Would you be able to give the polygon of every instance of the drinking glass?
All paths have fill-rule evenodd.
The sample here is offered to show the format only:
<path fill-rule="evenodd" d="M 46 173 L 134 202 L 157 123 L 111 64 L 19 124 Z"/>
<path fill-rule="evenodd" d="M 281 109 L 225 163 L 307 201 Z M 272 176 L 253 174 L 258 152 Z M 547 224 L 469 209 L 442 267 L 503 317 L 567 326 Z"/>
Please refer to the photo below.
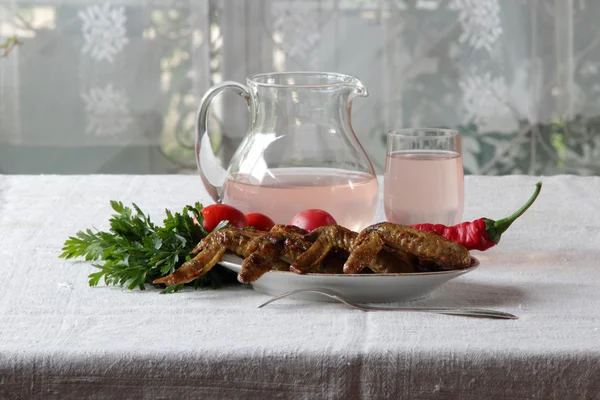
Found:
<path fill-rule="evenodd" d="M 461 221 L 464 207 L 464 176 L 462 160 L 460 133 L 454 130 L 418 128 L 394 130 L 387 133 L 387 151 L 384 181 L 384 209 L 387 220 L 394 223 L 408 225 L 419 223 L 434 223 L 453 225 Z"/>

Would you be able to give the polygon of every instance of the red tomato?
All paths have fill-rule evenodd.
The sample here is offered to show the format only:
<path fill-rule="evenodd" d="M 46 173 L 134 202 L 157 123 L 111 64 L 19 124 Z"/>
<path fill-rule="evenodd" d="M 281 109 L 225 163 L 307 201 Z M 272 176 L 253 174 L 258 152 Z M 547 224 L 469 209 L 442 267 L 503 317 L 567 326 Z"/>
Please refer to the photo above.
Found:
<path fill-rule="evenodd" d="M 321 226 L 332 225 L 337 224 L 334 218 L 327 212 L 323 210 L 317 209 L 311 209 L 302 211 L 294 216 L 289 223 L 289 225 L 294 225 L 298 227 L 302 228 L 308 231 L 311 231 Z"/>
<path fill-rule="evenodd" d="M 231 206 L 223 204 L 213 204 L 202 209 L 202 214 L 204 218 L 203 227 L 210 233 L 222 220 L 228 220 L 231 227 L 244 228 L 248 226 L 245 216 L 242 212 Z"/>
<path fill-rule="evenodd" d="M 247 222 L 248 226 L 250 226 L 262 231 L 268 231 L 275 225 L 274 221 L 267 216 L 263 214 L 259 213 L 249 213 L 245 215 Z"/>

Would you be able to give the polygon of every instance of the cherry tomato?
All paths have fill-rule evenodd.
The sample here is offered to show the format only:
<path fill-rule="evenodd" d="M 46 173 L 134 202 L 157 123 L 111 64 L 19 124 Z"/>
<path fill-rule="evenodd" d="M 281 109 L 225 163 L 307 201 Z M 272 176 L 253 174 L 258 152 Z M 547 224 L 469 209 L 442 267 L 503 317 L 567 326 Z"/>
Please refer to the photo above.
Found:
<path fill-rule="evenodd" d="M 223 204 L 213 204 L 202 209 L 202 214 L 204 218 L 203 227 L 210 233 L 222 220 L 228 220 L 231 227 L 244 228 L 248 226 L 245 216 L 242 212 L 231 206 Z"/>
<path fill-rule="evenodd" d="M 259 213 L 249 213 L 245 215 L 247 222 L 248 226 L 253 227 L 261 231 L 268 231 L 275 225 L 274 221 L 267 216 L 263 214 Z"/>
<path fill-rule="evenodd" d="M 289 225 L 294 225 L 298 227 L 302 228 L 308 231 L 311 231 L 321 226 L 337 224 L 334 218 L 327 212 L 323 210 L 317 209 L 310 209 L 302 211 L 297 214 L 290 220 Z"/>

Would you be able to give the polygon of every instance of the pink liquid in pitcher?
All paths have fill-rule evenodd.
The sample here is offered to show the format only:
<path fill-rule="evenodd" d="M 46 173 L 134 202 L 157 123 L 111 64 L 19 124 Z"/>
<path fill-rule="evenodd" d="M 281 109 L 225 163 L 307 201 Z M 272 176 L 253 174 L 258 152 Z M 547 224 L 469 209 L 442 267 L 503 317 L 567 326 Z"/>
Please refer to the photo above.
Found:
<path fill-rule="evenodd" d="M 300 211 L 308 209 L 322 209 L 330 213 L 338 224 L 357 231 L 369 225 L 376 212 L 378 197 L 378 180 L 371 175 L 334 169 L 322 168 L 282 168 L 269 170 L 261 182 L 256 182 L 253 177 L 238 175 L 228 180 L 223 187 L 223 203 L 233 206 L 245 213 L 252 212 L 260 212 L 270 217 L 276 223 L 286 224 Z"/>
<path fill-rule="evenodd" d="M 464 183 L 462 161 L 462 157 L 459 153 L 444 151 L 433 152 L 429 151 L 399 151 L 387 155 L 384 182 L 384 208 L 387 219 L 391 222 L 408 225 L 418 223 L 439 223 L 449 225 L 453 225 L 460 222 L 463 214 L 464 200 Z"/>

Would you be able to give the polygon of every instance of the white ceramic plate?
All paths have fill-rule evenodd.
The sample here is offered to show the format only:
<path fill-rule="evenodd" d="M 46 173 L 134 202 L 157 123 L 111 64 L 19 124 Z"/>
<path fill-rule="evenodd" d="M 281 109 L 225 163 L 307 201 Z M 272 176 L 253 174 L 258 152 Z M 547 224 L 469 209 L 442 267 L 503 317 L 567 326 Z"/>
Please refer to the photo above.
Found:
<path fill-rule="evenodd" d="M 302 275 L 291 272 L 281 271 L 270 271 L 251 284 L 254 290 L 261 293 L 273 296 L 279 295 L 292 290 L 312 288 L 324 288 L 336 291 L 357 302 L 377 303 L 411 301 L 427 297 L 433 291 L 447 281 L 474 270 L 479 264 L 478 260 L 472 256 L 472 263 L 467 269 L 436 272 L 412 273 L 347 275 L 341 274 L 306 274 Z M 241 270 L 242 259 L 234 255 L 226 254 L 219 264 L 237 273 Z M 306 293 L 289 297 L 301 300 L 326 301 L 334 301 L 327 297 L 313 293 Z"/>

